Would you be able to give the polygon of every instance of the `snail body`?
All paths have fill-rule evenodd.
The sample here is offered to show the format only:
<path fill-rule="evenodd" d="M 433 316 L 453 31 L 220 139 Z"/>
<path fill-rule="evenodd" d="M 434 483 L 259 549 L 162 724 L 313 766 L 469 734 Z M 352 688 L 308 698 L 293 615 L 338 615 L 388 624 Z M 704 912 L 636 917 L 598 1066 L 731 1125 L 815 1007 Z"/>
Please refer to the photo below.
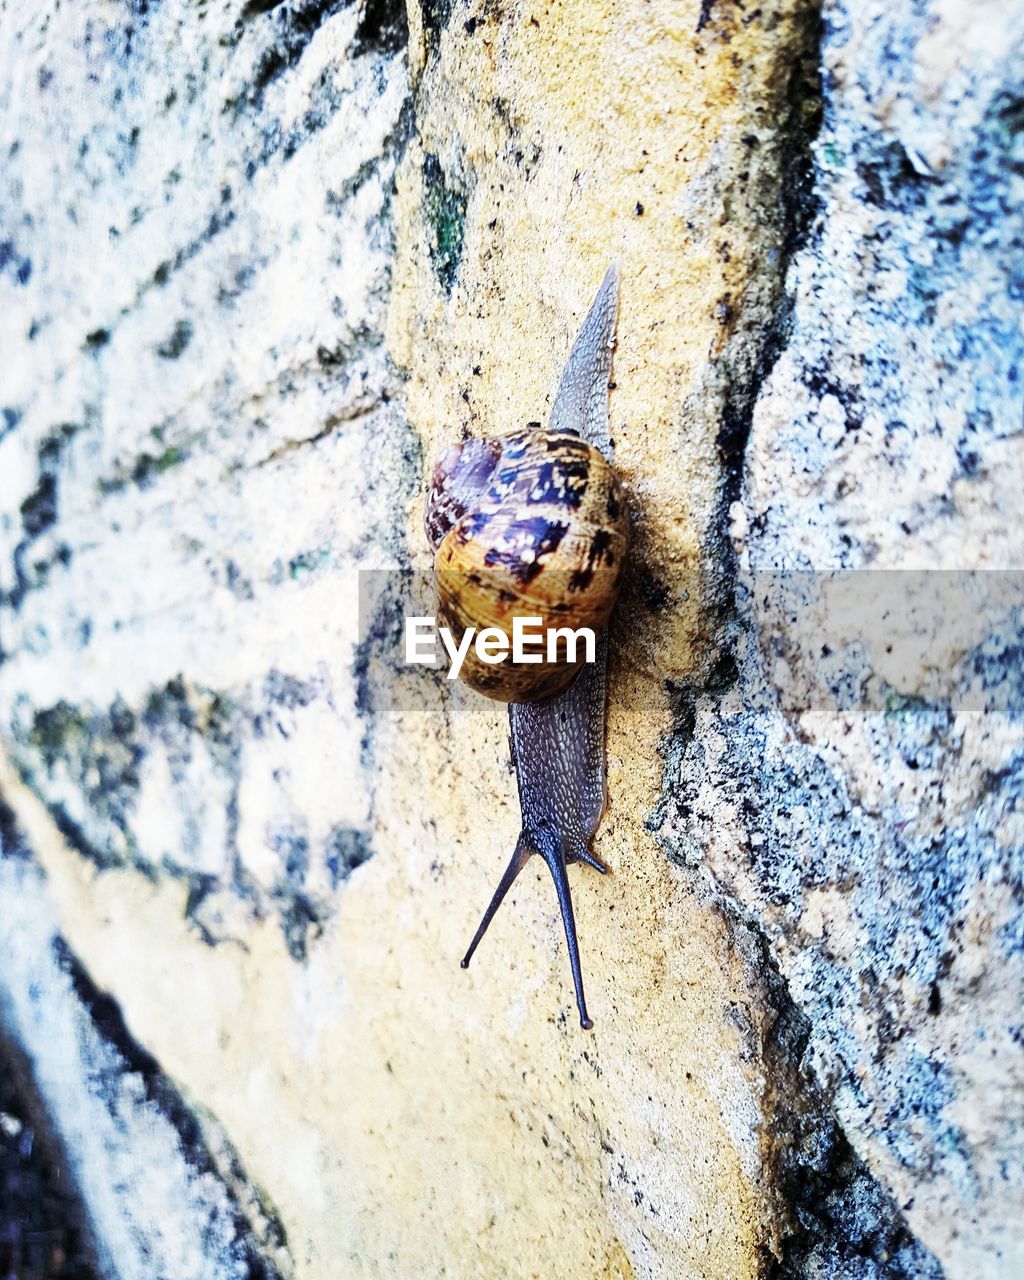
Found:
<path fill-rule="evenodd" d="M 609 461 L 608 392 L 619 280 L 614 264 L 608 271 L 576 339 L 558 387 L 547 429 L 529 428 L 500 437 L 467 441 L 450 449 L 436 468 L 426 504 L 426 533 L 435 553 L 440 613 L 459 635 L 470 625 L 507 628 L 515 615 L 541 617 L 547 625 L 591 626 L 599 635 L 594 663 L 542 662 L 517 671 L 515 663 L 503 663 L 504 671 L 461 669 L 473 686 L 486 695 L 509 702 L 510 739 L 522 814 L 522 829 L 512 855 L 461 964 L 465 968 L 507 892 L 532 855 L 542 856 L 554 880 L 566 937 L 581 1026 L 592 1027 L 586 1006 L 567 864 L 580 861 L 603 873 L 607 870 L 589 849 L 605 806 L 606 625 L 621 584 L 629 533 L 628 514 L 620 483 Z"/>
<path fill-rule="evenodd" d="M 439 618 L 460 643 L 467 628 L 497 627 L 503 635 L 512 635 L 514 618 L 539 620 L 539 630 L 588 628 L 598 635 L 604 630 L 620 590 L 629 533 L 628 514 L 619 480 L 599 449 L 571 432 L 525 428 L 497 438 L 468 441 L 449 450 L 436 468 L 426 507 L 426 530 L 434 551 Z M 538 652 L 531 661 L 487 662 L 470 649 L 459 674 L 475 691 L 504 702 L 532 702 L 564 692 L 584 661 L 580 646 L 569 655 L 568 638 L 562 635 L 554 662 Z"/>

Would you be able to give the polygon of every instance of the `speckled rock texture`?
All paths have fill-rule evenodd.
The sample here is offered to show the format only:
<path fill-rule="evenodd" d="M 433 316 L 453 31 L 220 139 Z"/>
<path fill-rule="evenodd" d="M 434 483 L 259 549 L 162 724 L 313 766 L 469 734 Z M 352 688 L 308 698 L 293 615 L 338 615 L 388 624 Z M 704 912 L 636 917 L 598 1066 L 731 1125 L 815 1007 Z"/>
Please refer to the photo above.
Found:
<path fill-rule="evenodd" d="M 728 1277 L 732 1280 L 1004 1280 L 1024 1264 L 1021 1035 L 1022 455 L 1023 22 L 1008 5 L 676 2 L 560 4 L 312 0 L 15 5 L 0 4 L 0 919 L 0 1044 L 25 1070 L 17 1093 L 72 1174 L 63 1231 L 104 1274 L 120 1277 Z M 427 672 L 400 669 L 393 644 L 402 570 L 430 568 L 421 522 L 426 468 L 452 440 L 544 420 L 576 327 L 611 259 L 623 276 L 611 430 L 634 515 L 634 566 L 610 636 L 609 807 L 596 842 L 611 877 L 571 872 L 594 1032 L 578 1029 L 555 901 L 543 867 L 518 881 L 467 974 L 457 964 L 520 827 L 503 710 Z"/>
<path fill-rule="evenodd" d="M 790 992 L 811 1023 L 810 1057 L 855 1147 L 897 1196 L 911 1226 L 954 1275 L 1011 1276 L 1024 1270 L 1022 1125 L 1024 1098 L 1022 911 L 1024 642 L 1024 331 L 1024 14 L 1002 6 L 858 4 L 827 9 L 823 59 L 826 113 L 816 148 L 816 225 L 786 278 L 792 305 L 783 350 L 756 402 L 732 528 L 741 568 L 740 686 L 719 700 L 695 698 L 695 721 L 673 798 L 679 849 L 704 862 L 763 928 Z"/>

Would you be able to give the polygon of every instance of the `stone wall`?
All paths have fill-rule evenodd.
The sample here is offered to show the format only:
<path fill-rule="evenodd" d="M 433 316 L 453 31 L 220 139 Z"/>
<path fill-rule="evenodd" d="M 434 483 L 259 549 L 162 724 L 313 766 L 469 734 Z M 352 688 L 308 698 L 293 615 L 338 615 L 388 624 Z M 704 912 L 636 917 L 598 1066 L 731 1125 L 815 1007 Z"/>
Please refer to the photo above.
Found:
<path fill-rule="evenodd" d="M 111 1277 L 283 1276 L 1010 1277 L 1021 1267 L 1021 678 L 1022 286 L 1024 21 L 1007 5 L 839 3 L 442 3 L 99 1 L 0 7 L 0 348 L 0 902 L 0 1041 L 72 1181 L 70 1237 Z M 467 974 L 457 964 L 519 829 L 504 710 L 442 680 L 397 668 L 391 642 L 400 571 L 430 567 L 421 525 L 425 469 L 451 440 L 544 419 L 575 329 L 611 259 L 623 274 L 611 430 L 634 512 L 634 563 L 612 630 L 608 809 L 596 842 L 612 876 L 572 875 L 594 1032 L 578 1029 L 554 898 L 542 867 L 521 877 Z"/>

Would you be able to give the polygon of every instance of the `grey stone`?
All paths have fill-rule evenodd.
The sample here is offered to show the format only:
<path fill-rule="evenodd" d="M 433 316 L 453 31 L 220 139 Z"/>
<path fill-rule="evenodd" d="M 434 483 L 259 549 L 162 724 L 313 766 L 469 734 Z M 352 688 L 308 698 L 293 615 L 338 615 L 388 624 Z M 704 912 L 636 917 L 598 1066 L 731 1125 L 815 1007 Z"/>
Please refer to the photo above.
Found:
<path fill-rule="evenodd" d="M 738 557 L 737 683 L 728 689 L 693 690 L 693 729 L 682 747 L 673 818 L 662 831 L 677 856 L 706 865 L 766 935 L 790 992 L 810 1022 L 810 1060 L 856 1150 L 895 1195 L 913 1229 L 953 1276 L 1009 1277 L 1024 1269 L 1022 1131 L 1024 966 L 1020 880 L 1024 840 L 1024 575 L 1023 547 L 1024 405 L 1021 271 L 1024 251 L 1024 14 L 1010 6 L 827 4 L 823 16 L 824 121 L 815 146 L 816 222 L 787 275 L 791 314 L 785 345 L 757 399 L 731 528 Z"/>

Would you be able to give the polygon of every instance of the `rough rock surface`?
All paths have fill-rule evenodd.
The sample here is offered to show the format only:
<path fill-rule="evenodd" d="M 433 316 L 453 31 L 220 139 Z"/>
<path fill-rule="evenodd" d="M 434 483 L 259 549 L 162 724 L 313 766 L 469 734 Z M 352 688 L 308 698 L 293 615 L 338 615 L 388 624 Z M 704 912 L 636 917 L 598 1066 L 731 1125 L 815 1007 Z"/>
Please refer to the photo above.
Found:
<path fill-rule="evenodd" d="M 6 830 L 0 869 L 0 893 L 6 906 L 0 926 L 0 945 L 6 958 L 0 994 L 0 1009 L 5 1035 L 27 1048 L 44 1137 L 51 1137 L 51 1161 L 72 1175 L 64 1181 L 78 1186 L 81 1204 L 71 1203 L 53 1225 L 66 1231 L 78 1248 L 56 1268 L 52 1251 L 42 1256 L 49 1270 L 36 1270 L 40 1241 L 36 1217 L 43 1206 L 5 1198 L 3 1211 L 15 1246 L 10 1261 L 13 1275 L 87 1275 L 91 1257 L 99 1274 L 143 1280 L 154 1275 L 173 1275 L 186 1280 L 280 1276 L 274 1258 L 288 1266 L 279 1224 L 268 1218 L 253 1187 L 241 1185 L 231 1145 L 208 1123 L 209 1146 L 201 1138 L 189 1109 L 167 1084 L 151 1057 L 131 1042 L 113 1002 L 94 989 L 58 934 L 42 875 Z M 37 1247 L 18 1249 L 20 1235 Z"/>
<path fill-rule="evenodd" d="M 1024 484 L 1024 275 L 1024 15 L 999 7 L 855 5 L 828 9 L 824 47 L 825 123 L 816 148 L 818 221 L 786 284 L 794 303 L 785 347 L 757 401 L 733 527 L 757 653 L 744 632 L 741 686 L 715 706 L 701 699 L 676 801 L 691 811 L 679 834 L 764 928 L 792 995 L 811 1021 L 811 1058 L 855 1147 L 894 1191 L 911 1225 L 954 1275 L 1013 1275 L 1024 1269 L 1021 1014 L 1024 973 L 1021 879 L 1024 740 L 1024 536 L 1020 497 Z M 756 761 L 756 786 L 747 785 L 743 762 Z M 735 811 L 745 838 L 720 820 Z"/>
<path fill-rule="evenodd" d="M 1020 567 L 1022 24 L 1003 4 L 648 3 L 481 4 L 242 0 L 218 6 L 164 3 L 0 6 L 0 290 L 0 738 L 0 789 L 18 818 L 3 824 L 0 1019 L 29 1062 L 109 1274 L 150 1275 L 185 1242 L 189 1275 L 920 1277 L 1013 1275 L 1021 1260 L 1020 855 L 1021 592 L 1015 575 L 975 581 L 964 570 Z M 608 808 L 597 846 L 613 877 L 573 876 L 594 1033 L 578 1030 L 550 883 L 524 875 L 466 976 L 456 963 L 519 827 L 502 711 L 441 680 L 395 669 L 392 571 L 429 564 L 419 522 L 426 463 L 454 438 L 543 420 L 574 329 L 610 258 L 624 276 L 611 429 L 634 504 L 635 565 L 613 635 Z"/>

